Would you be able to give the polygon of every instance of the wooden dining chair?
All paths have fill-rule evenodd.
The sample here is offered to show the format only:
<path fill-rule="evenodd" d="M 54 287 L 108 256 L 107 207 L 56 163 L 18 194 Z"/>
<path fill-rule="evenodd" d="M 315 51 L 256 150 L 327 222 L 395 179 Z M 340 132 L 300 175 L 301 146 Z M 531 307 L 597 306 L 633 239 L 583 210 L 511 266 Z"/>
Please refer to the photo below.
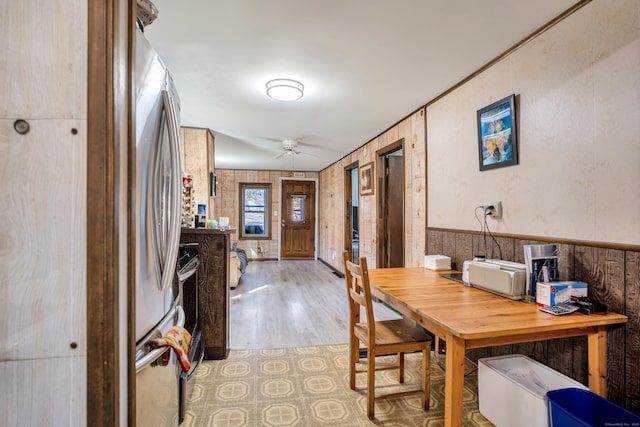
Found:
<path fill-rule="evenodd" d="M 404 383 L 404 353 L 422 351 L 422 369 L 421 388 L 406 391 L 384 394 L 376 398 L 384 398 L 397 397 L 414 394 L 422 393 L 422 405 L 425 410 L 429 409 L 430 381 L 430 359 L 431 337 L 419 329 L 413 324 L 403 319 L 375 321 L 372 297 L 367 266 L 366 258 L 360 258 L 360 265 L 350 262 L 349 254 L 346 250 L 343 254 L 350 316 L 349 363 L 349 380 L 350 388 L 355 390 L 355 383 L 356 373 L 367 372 L 367 414 L 370 419 L 374 418 L 375 388 L 375 371 L 393 369 L 398 369 L 398 383 Z M 391 355 L 397 354 L 397 365 L 376 367 L 375 357 L 381 355 Z M 367 348 L 367 370 L 357 370 L 360 357 L 360 342 Z M 366 321 L 362 322 L 360 318 L 361 308 L 363 306 L 366 316 Z"/>

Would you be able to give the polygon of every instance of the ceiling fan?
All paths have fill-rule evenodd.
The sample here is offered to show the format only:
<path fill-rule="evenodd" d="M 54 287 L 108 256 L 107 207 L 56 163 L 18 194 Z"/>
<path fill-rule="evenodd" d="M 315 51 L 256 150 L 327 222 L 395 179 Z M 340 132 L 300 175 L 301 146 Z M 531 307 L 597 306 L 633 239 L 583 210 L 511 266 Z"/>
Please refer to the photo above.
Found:
<path fill-rule="evenodd" d="M 275 159 L 281 158 L 285 156 L 293 156 L 297 155 L 302 154 L 318 157 L 317 155 L 297 150 L 300 144 L 299 141 L 291 139 L 286 139 L 281 141 L 281 144 L 283 152 L 276 156 Z"/>

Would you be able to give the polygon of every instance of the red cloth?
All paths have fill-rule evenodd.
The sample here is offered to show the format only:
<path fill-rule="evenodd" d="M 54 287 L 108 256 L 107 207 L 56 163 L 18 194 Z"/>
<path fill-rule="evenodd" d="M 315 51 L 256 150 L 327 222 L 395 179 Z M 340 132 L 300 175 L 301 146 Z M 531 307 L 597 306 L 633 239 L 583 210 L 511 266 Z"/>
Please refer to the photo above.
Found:
<path fill-rule="evenodd" d="M 164 337 L 152 340 L 152 342 L 156 347 L 171 346 L 179 360 L 183 372 L 188 372 L 190 368 L 190 362 L 188 357 L 191 340 L 191 336 L 185 328 L 180 326 L 173 326 Z"/>

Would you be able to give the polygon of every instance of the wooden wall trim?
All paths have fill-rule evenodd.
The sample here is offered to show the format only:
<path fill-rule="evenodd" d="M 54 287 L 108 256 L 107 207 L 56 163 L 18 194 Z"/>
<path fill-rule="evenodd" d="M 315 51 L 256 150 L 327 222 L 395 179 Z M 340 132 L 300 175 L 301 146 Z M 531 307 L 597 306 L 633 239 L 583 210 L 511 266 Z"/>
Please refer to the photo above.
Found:
<path fill-rule="evenodd" d="M 389 196 L 385 188 L 387 184 L 387 174 L 384 170 L 388 163 L 383 159 L 386 155 L 401 149 L 403 151 L 402 160 L 402 168 L 405 173 L 405 162 L 406 150 L 404 145 L 405 139 L 401 138 L 396 141 L 380 148 L 375 152 L 374 165 L 376 178 L 373 185 L 377 187 L 376 202 L 377 209 L 376 222 L 377 247 L 376 266 L 387 266 L 385 261 L 389 256 L 386 246 L 387 228 L 387 218 L 383 217 L 389 206 L 388 201 Z M 404 228 L 407 223 L 405 216 L 406 211 L 405 205 L 407 198 L 403 192 L 402 198 L 403 206 L 403 216 L 402 223 Z M 402 256 L 403 262 L 405 262 L 405 246 L 403 243 L 402 247 L 403 251 Z M 403 188 L 408 178 L 403 173 Z"/>
<path fill-rule="evenodd" d="M 359 161 L 357 160 L 345 166 L 343 170 L 342 178 L 344 181 L 344 200 L 343 204 L 345 211 L 343 217 L 344 219 L 342 223 L 343 231 L 344 246 L 343 250 L 347 250 L 351 256 L 353 255 L 352 238 L 353 206 L 353 200 L 352 196 L 354 188 L 353 187 L 352 172 L 355 168 L 358 170 L 357 175 L 359 175 Z M 357 193 L 359 196 L 359 188 L 356 188 Z M 359 178 L 357 181 L 357 186 L 359 186 Z M 358 227 L 360 226 L 358 216 Z M 347 203 L 348 200 L 351 203 Z"/>
<path fill-rule="evenodd" d="M 319 172 L 316 171 L 284 171 L 264 169 L 236 169 L 220 168 L 216 168 L 216 171 L 227 171 L 231 172 L 238 171 L 256 173 L 264 172 L 266 173 L 279 172 L 283 174 L 282 176 L 291 179 L 295 180 L 300 179 L 305 179 L 316 178 L 319 176 Z M 302 173 L 306 176 L 298 177 L 293 175 L 294 172 L 297 173 Z M 311 177 L 306 174 L 313 174 Z"/>
<path fill-rule="evenodd" d="M 582 246 L 630 251 L 640 251 L 640 245 L 623 244 L 607 242 L 587 241 L 540 236 L 536 236 L 516 234 L 500 233 L 492 232 L 493 236 L 497 238 L 498 237 L 510 238 L 522 240 L 528 240 L 544 242 L 552 242 L 562 244 L 568 244 Z M 427 231 L 435 231 L 457 233 L 462 233 L 476 235 L 482 235 L 482 231 L 472 230 L 454 229 L 431 227 L 427 227 Z"/>
<path fill-rule="evenodd" d="M 428 123 L 427 119 L 426 108 L 425 109 L 425 114 L 423 115 L 424 125 L 425 135 L 424 133 L 425 154 L 424 177 L 425 191 L 424 222 L 424 226 L 426 231 L 428 231 L 429 217 L 429 196 L 428 186 L 429 166 L 428 168 L 429 160 L 429 154 L 427 149 L 428 145 Z M 424 255 L 428 254 L 428 232 L 425 232 L 424 249 Z"/>
<path fill-rule="evenodd" d="M 404 138 L 400 138 L 400 139 L 377 150 L 376 151 L 376 157 L 378 158 L 387 154 L 391 153 L 400 149 L 404 149 Z"/>
<path fill-rule="evenodd" d="M 128 65 L 130 56 L 128 46 L 131 39 L 131 29 L 124 29 L 120 20 L 123 15 L 130 16 L 134 6 L 125 0 L 106 0 L 100 2 L 88 1 L 88 25 L 87 48 L 88 59 L 87 84 L 87 263 L 87 419 L 85 424 L 95 426 L 117 426 L 121 424 L 120 376 L 120 295 L 119 291 L 120 259 L 120 243 L 119 210 L 123 208 L 119 202 L 120 193 L 118 180 L 122 146 L 127 141 L 121 141 L 121 126 L 129 127 L 129 119 L 122 117 L 123 111 L 128 114 L 130 72 Z M 122 49 L 128 49 L 124 55 Z"/>
<path fill-rule="evenodd" d="M 127 150 L 127 159 L 126 176 L 127 188 L 132 188 L 135 180 L 136 136 L 135 122 L 136 118 L 135 89 L 135 53 L 137 10 L 137 3 L 129 0 L 112 0 L 118 1 L 119 7 L 124 10 L 120 15 L 120 22 L 124 22 L 126 28 L 118 31 L 124 38 L 116 48 L 125 62 L 120 68 L 120 72 L 124 72 L 126 77 L 122 79 L 126 84 L 119 93 L 114 93 L 114 98 L 126 104 L 121 107 L 127 109 L 119 116 L 127 122 L 120 125 L 121 133 L 126 133 L 126 141 L 120 141 L 120 147 Z M 126 289 L 127 295 L 126 317 L 127 321 L 127 380 L 127 426 L 136 427 L 136 369 L 135 365 L 136 357 L 136 311 L 135 252 L 135 239 L 129 238 L 135 234 L 134 220 L 129 219 L 134 216 L 134 199 L 136 195 L 127 190 L 126 201 L 127 229 L 121 231 L 120 236 L 125 231 L 128 244 L 125 256 L 128 261 L 127 268 L 127 285 L 120 285 L 118 289 Z"/>
<path fill-rule="evenodd" d="M 358 168 L 359 166 L 359 161 L 357 160 L 345 166 L 344 167 L 345 172 L 352 170 L 350 169 Z"/>

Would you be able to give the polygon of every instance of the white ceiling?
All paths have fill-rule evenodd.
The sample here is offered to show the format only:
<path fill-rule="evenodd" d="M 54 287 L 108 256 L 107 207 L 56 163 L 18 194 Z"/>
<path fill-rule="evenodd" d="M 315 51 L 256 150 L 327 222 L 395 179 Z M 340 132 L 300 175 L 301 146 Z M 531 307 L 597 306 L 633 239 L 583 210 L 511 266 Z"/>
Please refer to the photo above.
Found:
<path fill-rule="evenodd" d="M 229 169 L 320 171 L 361 146 L 469 75 L 572 6 L 577 0 L 332 0 L 153 0 L 159 11 L 158 19 L 144 31 L 167 64 L 180 94 L 182 126 L 210 128 L 215 134 L 215 167 Z M 297 79 L 305 85 L 304 98 L 293 102 L 274 101 L 265 95 L 265 82 L 278 77 Z M 301 154 L 280 156 L 282 139 L 298 139 Z"/>

